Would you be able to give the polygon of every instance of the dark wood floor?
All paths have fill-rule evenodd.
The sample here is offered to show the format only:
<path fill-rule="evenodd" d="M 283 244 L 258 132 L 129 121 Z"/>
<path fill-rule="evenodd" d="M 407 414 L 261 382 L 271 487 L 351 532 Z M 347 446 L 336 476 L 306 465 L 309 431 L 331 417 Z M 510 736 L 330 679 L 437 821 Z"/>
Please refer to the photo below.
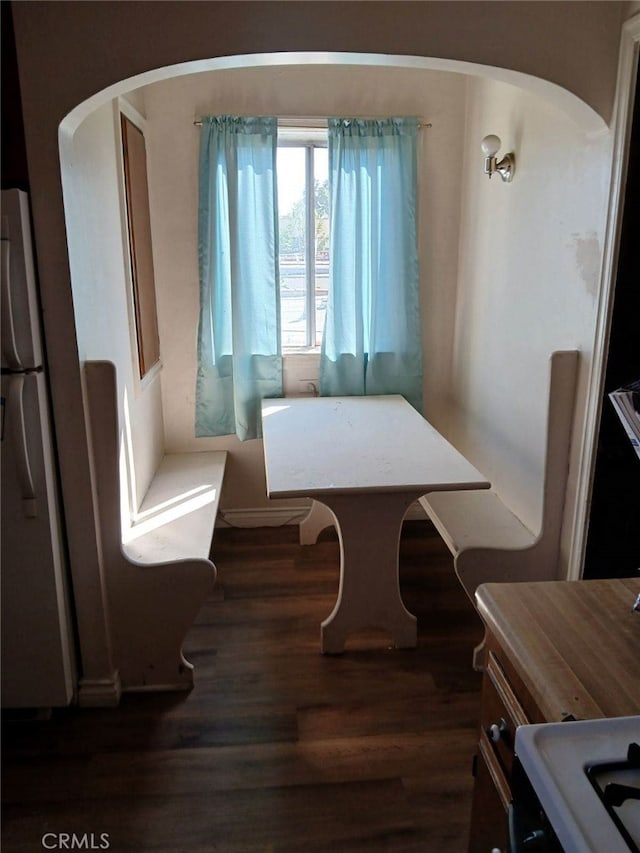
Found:
<path fill-rule="evenodd" d="M 316 546 L 302 548 L 296 543 L 297 528 L 217 531 L 213 551 L 219 574 L 216 590 L 186 640 L 185 655 L 196 666 L 196 686 L 190 694 L 126 695 L 118 709 L 66 709 L 46 722 L 4 723 L 2 851 L 41 851 L 44 832 L 93 833 L 94 850 L 108 837 L 110 851 L 291 851 L 408 851 L 460 853 L 466 849 L 472 780 L 471 767 L 479 707 L 480 676 L 471 669 L 471 651 L 482 635 L 481 624 L 455 578 L 448 552 L 426 523 L 406 523 L 401 548 L 401 585 L 406 606 L 420 619 L 417 650 L 391 650 L 386 637 L 373 631 L 352 638 L 344 655 L 330 657 L 319 654 L 319 625 L 332 609 L 338 586 L 338 543 L 327 531 Z"/>

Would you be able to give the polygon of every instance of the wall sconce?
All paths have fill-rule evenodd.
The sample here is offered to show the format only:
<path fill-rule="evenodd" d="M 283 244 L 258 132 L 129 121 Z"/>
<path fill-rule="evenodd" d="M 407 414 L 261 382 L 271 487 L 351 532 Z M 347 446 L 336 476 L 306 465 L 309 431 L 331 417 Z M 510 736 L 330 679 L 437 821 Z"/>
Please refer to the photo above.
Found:
<path fill-rule="evenodd" d="M 495 135 L 488 135 L 482 140 L 481 147 L 485 158 L 484 163 L 484 173 L 490 177 L 497 171 L 504 182 L 511 182 L 515 171 L 515 155 L 511 153 L 506 154 L 498 163 L 496 156 L 501 146 L 501 141 L 499 137 Z"/>

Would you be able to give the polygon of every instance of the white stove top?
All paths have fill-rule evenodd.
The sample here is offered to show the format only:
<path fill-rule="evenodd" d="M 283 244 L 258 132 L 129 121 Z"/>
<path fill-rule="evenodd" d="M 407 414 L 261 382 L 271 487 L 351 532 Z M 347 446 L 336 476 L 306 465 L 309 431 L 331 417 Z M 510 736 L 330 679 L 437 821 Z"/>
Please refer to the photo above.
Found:
<path fill-rule="evenodd" d="M 585 769 L 589 764 L 624 761 L 630 742 L 640 742 L 640 716 L 520 726 L 516 732 L 515 751 L 565 852 L 572 853 L 629 853 L 629 848 L 587 776 Z M 635 800 L 625 805 L 632 826 L 640 817 L 640 801 Z"/>

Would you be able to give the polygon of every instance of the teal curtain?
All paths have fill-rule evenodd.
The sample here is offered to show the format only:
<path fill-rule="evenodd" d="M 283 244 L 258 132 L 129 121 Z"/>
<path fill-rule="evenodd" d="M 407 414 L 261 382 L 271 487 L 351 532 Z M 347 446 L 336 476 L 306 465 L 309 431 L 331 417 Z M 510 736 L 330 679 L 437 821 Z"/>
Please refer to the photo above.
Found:
<path fill-rule="evenodd" d="M 260 400 L 264 398 L 282 396 L 282 364 L 280 339 L 276 157 L 277 151 L 277 119 L 268 117 L 211 116 L 202 119 L 199 171 L 198 239 L 200 286 L 200 315 L 198 331 L 198 365 L 196 385 L 196 436 L 236 434 L 241 441 L 261 436 Z"/>
<path fill-rule="evenodd" d="M 416 118 L 389 118 L 380 120 L 330 119 L 328 132 L 331 211 L 330 285 L 320 367 L 320 393 L 326 396 L 388 394 L 402 394 L 417 410 L 422 411 L 422 358 L 417 241 L 417 143 L 418 123 Z"/>

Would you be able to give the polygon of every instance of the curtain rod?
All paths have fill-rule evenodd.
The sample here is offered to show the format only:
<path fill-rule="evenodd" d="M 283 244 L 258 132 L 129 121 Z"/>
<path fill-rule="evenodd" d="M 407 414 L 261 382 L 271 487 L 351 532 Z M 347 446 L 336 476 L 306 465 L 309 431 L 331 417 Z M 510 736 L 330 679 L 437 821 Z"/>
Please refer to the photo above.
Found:
<path fill-rule="evenodd" d="M 327 118 L 311 116 L 278 116 L 278 126 L 285 127 L 298 127 L 306 129 L 325 129 L 327 126 Z M 367 120 L 375 120 L 389 118 L 389 116 L 348 116 L 348 118 Z M 418 124 L 418 129 L 427 128 L 431 128 L 432 124 L 419 119 Z M 202 119 L 197 118 L 193 122 L 193 126 L 202 126 Z"/>

